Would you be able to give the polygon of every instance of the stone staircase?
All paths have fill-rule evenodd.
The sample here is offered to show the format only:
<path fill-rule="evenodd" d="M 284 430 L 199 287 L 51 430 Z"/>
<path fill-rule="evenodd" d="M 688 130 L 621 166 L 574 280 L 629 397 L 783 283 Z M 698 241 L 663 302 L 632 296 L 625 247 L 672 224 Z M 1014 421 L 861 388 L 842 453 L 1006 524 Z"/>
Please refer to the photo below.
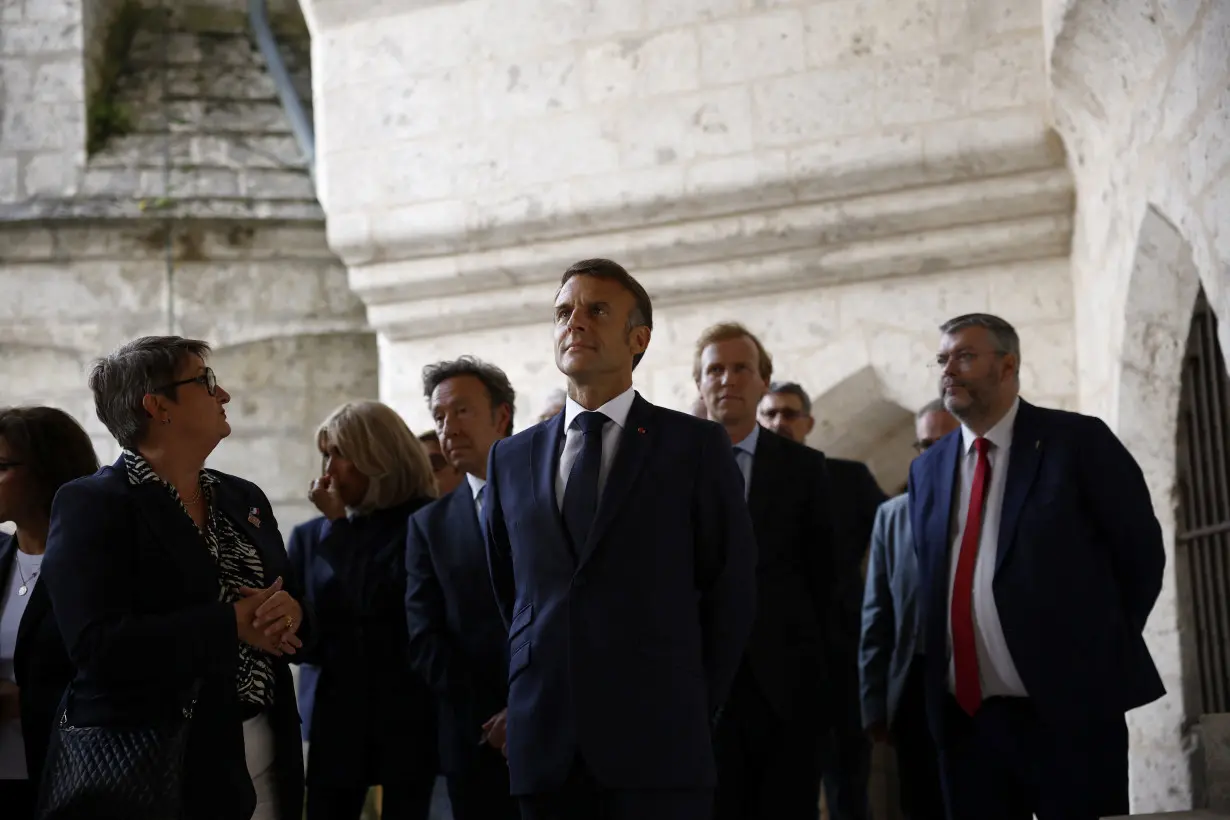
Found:
<path fill-rule="evenodd" d="M 89 160 L 79 200 L 95 203 L 105 216 L 163 215 L 188 218 L 323 220 L 323 216 L 301 152 L 294 138 L 262 56 L 250 36 L 243 3 L 217 4 L 174 4 L 174 9 L 143 8 L 109 104 L 123 113 L 124 129 L 109 138 Z M 282 54 L 310 116 L 311 87 L 309 35 L 301 20 L 282 14 L 273 19 Z"/>

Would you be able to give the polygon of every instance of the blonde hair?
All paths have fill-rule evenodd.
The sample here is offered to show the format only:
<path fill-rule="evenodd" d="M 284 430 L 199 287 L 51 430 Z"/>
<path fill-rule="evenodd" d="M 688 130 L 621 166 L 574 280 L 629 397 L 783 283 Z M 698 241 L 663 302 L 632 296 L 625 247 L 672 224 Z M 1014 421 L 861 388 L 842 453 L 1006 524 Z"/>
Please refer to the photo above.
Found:
<path fill-rule="evenodd" d="M 358 512 L 366 512 L 393 507 L 416 497 L 437 497 L 434 474 L 424 448 L 400 416 L 388 406 L 378 401 L 356 401 L 343 404 L 331 413 L 319 427 L 316 436 L 317 444 L 323 452 L 332 446 L 370 480 L 368 490 Z"/>
<path fill-rule="evenodd" d="M 702 333 L 695 346 L 693 362 L 693 375 L 695 383 L 699 384 L 701 380 L 701 360 L 705 349 L 712 344 L 747 337 L 757 350 L 759 375 L 767 384 L 771 379 L 773 371 L 772 358 L 759 339 L 739 322 L 722 322 L 706 328 Z"/>

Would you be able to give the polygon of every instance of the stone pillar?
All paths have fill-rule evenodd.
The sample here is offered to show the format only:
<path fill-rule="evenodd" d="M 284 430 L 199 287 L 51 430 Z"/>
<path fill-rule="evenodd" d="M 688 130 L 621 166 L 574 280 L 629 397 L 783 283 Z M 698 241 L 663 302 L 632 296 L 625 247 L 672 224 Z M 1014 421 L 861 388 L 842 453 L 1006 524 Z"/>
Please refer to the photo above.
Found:
<path fill-rule="evenodd" d="M 378 394 L 375 336 L 366 329 L 363 306 L 348 289 L 344 270 L 326 248 L 319 224 L 246 226 L 226 222 L 178 225 L 171 236 L 172 268 L 166 265 L 166 226 L 160 219 L 136 223 L 0 224 L 0 291 L 17 297 L 0 301 L 0 371 L 5 403 L 47 403 L 68 411 L 90 431 L 103 462 L 114 460 L 119 449 L 98 421 L 84 380 L 94 358 L 139 335 L 176 334 L 206 339 L 216 348 L 212 363 L 221 384 L 231 393 L 232 436 L 221 444 L 208 465 L 255 481 L 269 495 L 283 532 L 315 513 L 306 500 L 308 481 L 320 471 L 314 436 L 318 423 L 339 403 Z"/>

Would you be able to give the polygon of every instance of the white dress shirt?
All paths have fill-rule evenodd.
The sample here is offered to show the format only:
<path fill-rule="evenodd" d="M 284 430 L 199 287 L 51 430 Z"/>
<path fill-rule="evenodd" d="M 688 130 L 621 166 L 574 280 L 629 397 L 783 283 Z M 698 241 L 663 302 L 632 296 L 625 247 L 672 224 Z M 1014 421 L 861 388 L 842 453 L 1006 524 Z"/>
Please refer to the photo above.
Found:
<path fill-rule="evenodd" d="M 1019 397 L 1004 417 L 983 436 L 992 444 L 988 452 L 990 480 L 985 490 L 984 511 L 973 578 L 972 600 L 975 641 L 983 699 L 998 696 L 1028 696 L 1004 637 L 993 589 L 993 583 L 999 546 L 999 535 L 1014 425 L 1019 407 Z M 951 540 L 949 576 L 948 616 L 949 690 L 955 692 L 955 673 L 952 658 L 951 599 L 977 462 L 977 453 L 974 447 L 975 433 L 963 424 L 961 456 L 959 460 L 959 494 L 954 500 L 955 510 L 950 527 Z"/>
<path fill-rule="evenodd" d="M 487 484 L 486 480 L 468 473 L 465 476 L 470 488 L 474 499 L 477 515 L 481 525 L 483 519 L 483 501 L 481 494 Z"/>
<path fill-rule="evenodd" d="M 602 452 L 598 481 L 598 497 L 601 499 L 619 444 L 619 440 L 636 394 L 634 388 L 628 389 L 595 410 L 611 419 L 604 426 L 602 432 Z M 577 417 L 586 410 L 569 396 L 565 402 L 564 419 L 566 434 L 555 483 L 557 503 L 562 512 L 563 501 L 569 474 L 582 449 L 584 435 L 576 423 Z"/>

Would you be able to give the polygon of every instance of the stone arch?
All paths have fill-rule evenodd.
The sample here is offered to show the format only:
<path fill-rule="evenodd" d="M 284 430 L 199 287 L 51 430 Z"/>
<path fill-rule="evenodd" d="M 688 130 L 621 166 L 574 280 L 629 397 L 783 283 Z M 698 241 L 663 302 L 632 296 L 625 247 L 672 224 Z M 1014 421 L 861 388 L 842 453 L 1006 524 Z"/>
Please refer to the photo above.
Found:
<path fill-rule="evenodd" d="M 817 423 L 807 443 L 833 457 L 848 458 L 865 462 L 886 492 L 892 494 L 905 482 L 913 453 L 910 446 L 914 436 L 913 414 L 892 398 L 884 388 L 884 381 L 877 369 L 868 365 L 857 369 L 813 397 L 813 413 Z"/>
<path fill-rule="evenodd" d="M 1191 806 L 1192 772 L 1185 750 L 1190 696 L 1190 633 L 1182 588 L 1188 575 L 1185 554 L 1176 548 L 1177 477 L 1176 446 L 1183 360 L 1192 313 L 1202 282 L 1188 240 L 1157 208 L 1148 206 L 1139 227 L 1125 303 L 1123 342 L 1117 368 L 1115 408 L 1117 434 L 1143 468 L 1165 540 L 1168 562 L 1162 590 L 1144 634 L 1161 671 L 1168 693 L 1161 701 L 1128 714 L 1133 737 L 1132 774 L 1133 807 L 1182 808 Z"/>

